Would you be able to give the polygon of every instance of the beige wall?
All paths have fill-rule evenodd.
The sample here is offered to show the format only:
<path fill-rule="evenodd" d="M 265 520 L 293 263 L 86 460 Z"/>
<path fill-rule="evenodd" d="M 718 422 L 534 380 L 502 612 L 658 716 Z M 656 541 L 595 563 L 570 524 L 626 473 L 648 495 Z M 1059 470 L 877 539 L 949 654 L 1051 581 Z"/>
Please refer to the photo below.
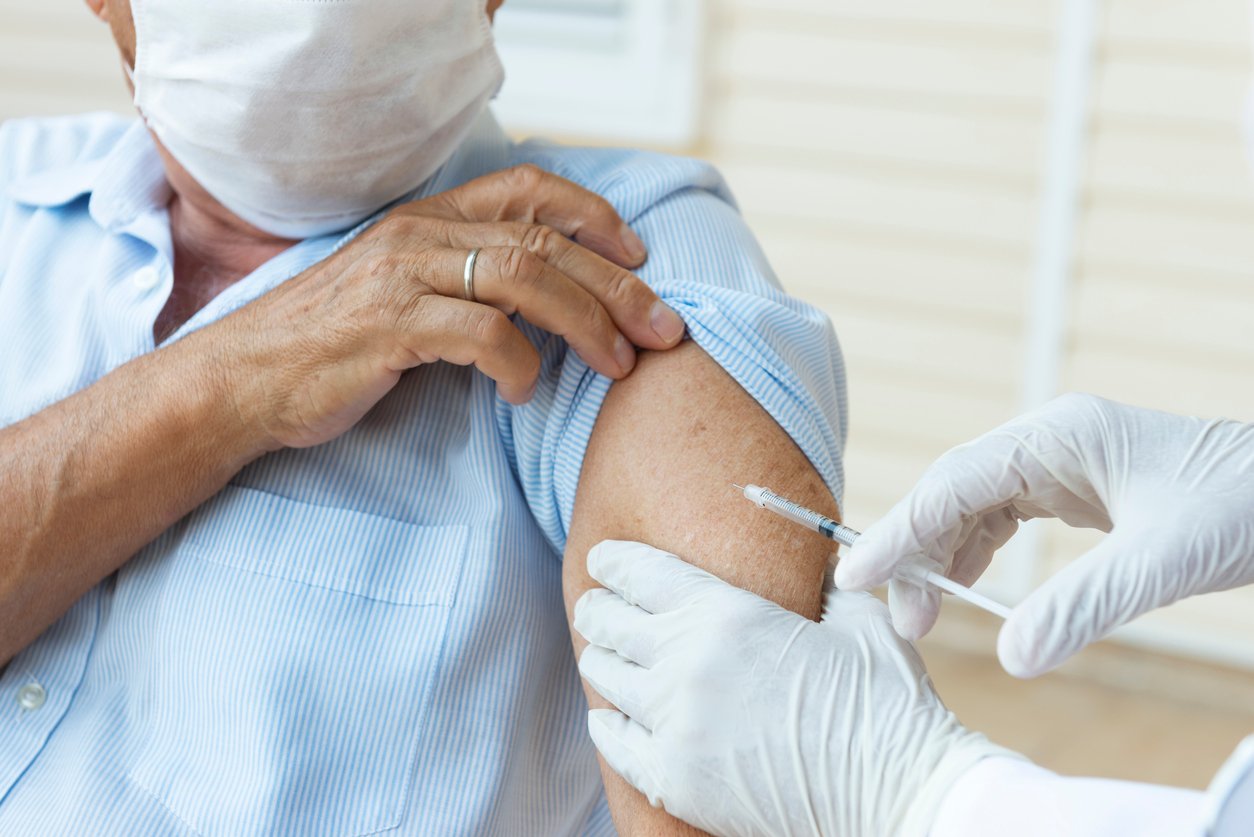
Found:
<path fill-rule="evenodd" d="M 708 81 L 702 142 L 693 151 L 719 163 L 787 286 L 832 314 L 850 366 L 851 421 L 846 518 L 855 526 L 874 520 L 940 452 L 1014 415 L 1022 406 L 1027 289 L 1031 281 L 1059 4 L 1044 0 L 709 0 Z M 1099 5 L 1099 31 L 1061 385 L 1167 409 L 1254 420 L 1254 187 L 1242 155 L 1240 123 L 1249 74 L 1247 0 L 1107 0 Z M 0 0 L 0 117 L 129 107 L 106 32 L 76 0 Z M 1254 665 L 1243 640 L 1254 630 L 1254 593 L 1234 593 L 1182 606 L 1143 623 L 1131 640 Z M 1042 561 L 1028 575 L 1038 581 L 1092 541 L 1051 527 Z"/>

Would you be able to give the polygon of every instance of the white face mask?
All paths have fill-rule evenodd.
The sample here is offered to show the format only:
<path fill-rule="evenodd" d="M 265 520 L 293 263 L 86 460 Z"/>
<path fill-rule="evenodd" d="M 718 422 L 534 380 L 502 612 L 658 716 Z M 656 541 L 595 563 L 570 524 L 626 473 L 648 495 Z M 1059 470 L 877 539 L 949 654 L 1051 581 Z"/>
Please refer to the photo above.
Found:
<path fill-rule="evenodd" d="M 483 0 L 132 0 L 136 32 L 135 104 L 166 149 L 208 192 L 234 214 L 270 234 L 301 239 L 348 228 L 426 181 L 452 154 L 503 79 Z"/>

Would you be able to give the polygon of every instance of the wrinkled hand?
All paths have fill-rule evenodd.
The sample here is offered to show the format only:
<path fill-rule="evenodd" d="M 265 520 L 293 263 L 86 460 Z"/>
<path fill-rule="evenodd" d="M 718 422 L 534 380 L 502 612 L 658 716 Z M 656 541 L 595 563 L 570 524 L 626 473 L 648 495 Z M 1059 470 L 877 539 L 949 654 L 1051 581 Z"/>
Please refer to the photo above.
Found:
<path fill-rule="evenodd" d="M 593 710 L 588 718 L 591 735 L 609 765 L 666 812 L 717 835 L 925 835 L 936 807 L 952 783 L 981 757 L 1007 753 L 962 727 L 937 697 L 916 651 L 893 631 L 883 604 L 867 594 L 828 592 L 822 623 L 816 623 L 726 583 L 676 557 L 639 543 L 607 541 L 594 548 L 588 558 L 589 573 L 608 588 L 587 591 L 576 604 L 574 626 L 590 643 L 578 665 L 587 682 L 620 710 Z"/>
<path fill-rule="evenodd" d="M 396 384 L 403 370 L 435 361 L 474 365 L 495 381 L 502 396 L 515 404 L 529 400 L 539 373 L 539 355 L 508 317 L 517 312 L 534 325 L 561 336 L 593 369 L 617 380 L 631 372 L 636 348 L 667 349 L 680 343 L 683 321 L 627 269 L 644 261 L 644 247 L 607 202 L 570 182 L 529 165 L 485 176 L 441 195 L 397 207 L 342 250 L 205 330 L 199 339 L 215 341 L 216 362 L 233 374 L 239 414 L 245 422 L 262 428 L 268 448 L 312 446 L 344 433 Z M 464 299 L 463 274 L 468 252 L 482 247 L 475 273 L 475 302 Z"/>
<path fill-rule="evenodd" d="M 1254 582 L 1254 426 L 1230 421 L 1208 421 L 1131 407 L 1085 395 L 1067 395 L 946 454 L 925 473 L 918 485 L 881 520 L 867 529 L 837 568 L 836 583 L 843 589 L 864 589 L 888 581 L 900 561 L 929 562 L 958 582 L 970 585 L 984 572 L 994 554 L 1027 518 L 1056 517 L 1073 526 L 1094 528 L 1110 533 L 1098 546 L 1062 570 L 1016 608 L 1001 630 L 997 652 L 1006 671 L 1021 677 L 1035 676 L 1056 666 L 1084 646 L 1143 613 L 1191 595 L 1227 589 Z M 932 628 L 939 605 L 938 596 L 895 581 L 889 597 L 895 626 L 907 638 L 917 638 Z"/>

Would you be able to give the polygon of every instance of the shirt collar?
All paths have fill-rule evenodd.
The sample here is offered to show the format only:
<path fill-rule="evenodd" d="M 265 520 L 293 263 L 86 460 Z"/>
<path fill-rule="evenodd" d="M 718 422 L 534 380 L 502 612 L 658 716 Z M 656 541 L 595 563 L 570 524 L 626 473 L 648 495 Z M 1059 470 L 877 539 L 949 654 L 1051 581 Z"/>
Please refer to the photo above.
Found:
<path fill-rule="evenodd" d="M 104 229 L 114 230 L 131 224 L 140 214 L 165 207 L 171 195 L 160 156 L 143 121 L 136 119 L 104 157 L 26 176 L 13 183 L 7 191 L 13 199 L 28 205 L 48 208 L 64 205 L 90 193 L 89 212 Z M 485 109 L 453 156 L 424 184 L 392 205 L 425 197 L 450 189 L 478 176 L 505 167 L 510 157 L 510 142 L 489 110 Z M 390 205 L 344 236 L 349 240 L 381 216 Z"/>
<path fill-rule="evenodd" d="M 28 175 L 15 180 L 6 190 L 8 195 L 17 202 L 31 206 L 48 208 L 66 204 L 91 191 L 91 186 L 103 165 L 103 159 L 86 162 Z"/>
<path fill-rule="evenodd" d="M 154 212 L 164 212 L 172 196 L 172 191 L 165 177 L 165 169 L 153 138 L 141 120 L 135 120 L 106 157 L 104 167 L 98 172 L 92 188 L 89 211 L 95 221 L 104 229 L 113 231 L 132 225 L 139 216 Z"/>
<path fill-rule="evenodd" d="M 54 207 L 69 203 L 85 195 L 90 195 L 89 210 L 94 220 L 103 228 L 113 230 L 129 225 L 141 214 L 164 208 L 169 201 L 170 191 L 159 154 L 151 137 L 143 123 L 137 118 L 127 129 L 108 152 L 102 157 L 27 176 L 16 181 L 9 189 L 10 196 L 21 203 L 41 207 Z"/>

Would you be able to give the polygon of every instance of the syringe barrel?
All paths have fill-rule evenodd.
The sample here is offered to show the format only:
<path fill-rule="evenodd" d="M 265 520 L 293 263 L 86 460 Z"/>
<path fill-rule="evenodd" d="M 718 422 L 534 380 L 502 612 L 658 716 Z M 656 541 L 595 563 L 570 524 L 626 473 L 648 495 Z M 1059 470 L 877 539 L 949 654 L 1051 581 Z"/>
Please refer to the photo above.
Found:
<path fill-rule="evenodd" d="M 778 495 L 768 489 L 754 485 L 748 485 L 744 490 L 744 495 L 754 503 L 794 522 L 846 546 L 851 546 L 860 533 L 816 512 Z"/>

